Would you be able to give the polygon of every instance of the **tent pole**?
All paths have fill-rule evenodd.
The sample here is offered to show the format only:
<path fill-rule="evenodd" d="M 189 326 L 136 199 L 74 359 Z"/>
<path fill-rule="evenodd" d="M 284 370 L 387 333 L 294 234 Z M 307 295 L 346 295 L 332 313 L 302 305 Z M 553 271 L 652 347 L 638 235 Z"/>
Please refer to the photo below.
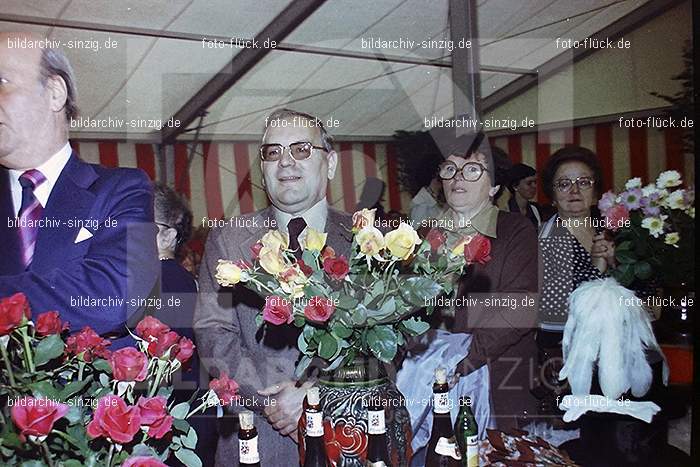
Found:
<path fill-rule="evenodd" d="M 454 47 L 452 55 L 453 107 L 454 115 L 467 114 L 474 118 L 481 118 L 481 97 L 479 75 L 479 59 L 477 21 L 477 0 L 449 0 L 449 11 L 450 33 Z M 471 47 L 465 47 L 467 41 L 471 41 Z"/>

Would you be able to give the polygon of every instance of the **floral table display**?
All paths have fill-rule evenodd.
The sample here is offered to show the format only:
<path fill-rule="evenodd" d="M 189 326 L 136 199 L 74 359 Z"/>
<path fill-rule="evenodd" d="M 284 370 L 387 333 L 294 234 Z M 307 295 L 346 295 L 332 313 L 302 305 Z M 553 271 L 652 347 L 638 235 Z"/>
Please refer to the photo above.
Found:
<path fill-rule="evenodd" d="M 363 465 L 367 439 L 366 433 L 367 413 L 362 399 L 376 398 L 393 400 L 386 415 L 390 454 L 398 465 L 405 465 L 410 457 L 410 424 L 402 395 L 388 379 L 385 366 L 395 358 L 400 347 L 429 328 L 428 323 L 413 315 L 421 308 L 433 309 L 428 304 L 439 295 L 452 292 L 455 279 L 477 251 L 481 261 L 488 256 L 488 239 L 478 236 L 461 238 L 448 242 L 456 247 L 448 249 L 447 233 L 433 228 L 423 241 L 409 224 L 401 223 L 398 228 L 384 234 L 374 226 L 374 210 L 364 209 L 353 214 L 351 257 L 340 256 L 326 244 L 326 234 L 307 227 L 297 259 L 286 234 L 276 230 L 270 230 L 252 248 L 253 264 L 219 259 L 216 279 L 224 288 L 241 284 L 265 297 L 265 307 L 257 316 L 259 326 L 274 326 L 292 324 L 301 329 L 297 342 L 301 356 L 296 368 L 296 377 L 302 377 L 309 368 L 321 368 L 320 382 L 327 449 L 332 462 L 342 465 Z"/>
<path fill-rule="evenodd" d="M 146 317 L 136 326 L 137 347 L 127 347 L 114 351 L 109 350 L 111 342 L 99 336 L 89 326 L 67 337 L 69 324 L 61 322 L 58 313 L 51 311 L 38 315 L 34 320 L 26 297 L 20 293 L 0 300 L 0 352 L 3 360 L 0 366 L 0 465 L 42 466 L 163 466 L 172 454 L 188 467 L 202 465 L 194 450 L 198 437 L 186 419 L 220 401 L 213 389 L 197 400 L 195 392 L 189 402 L 172 403 L 171 376 L 191 359 L 195 347 L 190 340 L 177 334 L 155 318 Z"/>

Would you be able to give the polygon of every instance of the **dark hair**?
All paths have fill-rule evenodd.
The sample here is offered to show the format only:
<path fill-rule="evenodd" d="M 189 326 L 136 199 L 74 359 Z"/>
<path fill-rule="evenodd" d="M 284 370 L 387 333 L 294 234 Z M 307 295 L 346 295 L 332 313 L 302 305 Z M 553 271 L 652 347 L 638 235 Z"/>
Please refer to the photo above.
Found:
<path fill-rule="evenodd" d="M 522 163 L 518 163 L 511 167 L 508 173 L 508 179 L 507 186 L 510 192 L 514 194 L 514 187 L 520 183 L 523 179 L 537 175 L 536 174 L 536 170 L 530 166 Z"/>
<path fill-rule="evenodd" d="M 494 172 L 492 179 L 492 185 L 498 185 L 499 188 L 493 199 L 497 199 L 503 192 L 508 180 L 508 171 L 512 166 L 512 162 L 506 152 L 497 146 L 492 145 L 490 146 Z"/>
<path fill-rule="evenodd" d="M 78 115 L 77 96 L 77 88 L 73 68 L 62 50 L 54 48 L 43 48 L 40 63 L 40 73 L 42 86 L 45 86 L 49 79 L 54 76 L 62 78 L 66 86 L 67 92 L 66 101 L 64 105 L 66 120 L 69 122 Z"/>
<path fill-rule="evenodd" d="M 554 200 L 553 191 L 554 177 L 556 172 L 561 165 L 568 162 L 579 162 L 584 164 L 590 168 L 593 173 L 594 183 L 594 189 L 597 196 L 602 189 L 603 178 L 602 180 L 602 171 L 596 155 L 589 149 L 577 146 L 567 146 L 556 151 L 548 160 L 542 172 L 543 180 L 543 188 L 548 198 Z"/>
<path fill-rule="evenodd" d="M 184 243 L 186 243 L 190 238 L 192 230 L 192 223 L 193 215 L 185 198 L 166 185 L 161 183 L 154 183 L 154 208 L 155 218 L 163 221 L 163 223 L 175 229 L 177 233 L 176 253 Z"/>

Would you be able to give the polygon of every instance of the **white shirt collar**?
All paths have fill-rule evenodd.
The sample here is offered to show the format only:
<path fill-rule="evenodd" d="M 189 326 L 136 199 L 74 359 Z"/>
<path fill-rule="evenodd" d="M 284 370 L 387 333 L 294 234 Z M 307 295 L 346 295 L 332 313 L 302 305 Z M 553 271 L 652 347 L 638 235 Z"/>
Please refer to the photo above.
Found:
<path fill-rule="evenodd" d="M 277 223 L 277 229 L 287 234 L 287 224 L 292 218 L 301 217 L 305 220 L 306 224 L 319 232 L 324 232 L 325 230 L 328 211 L 328 206 L 326 198 L 322 199 L 299 216 L 282 211 L 273 205 L 272 207 L 275 219 Z M 305 228 L 300 237 L 303 235 L 306 230 Z"/>
<path fill-rule="evenodd" d="M 58 179 L 62 171 L 72 154 L 72 149 L 69 143 L 66 143 L 61 149 L 36 169 L 40 171 L 44 176 L 46 181 L 40 185 L 34 190 L 34 194 L 42 206 L 45 207 L 48 201 L 50 194 Z M 12 196 L 16 214 L 18 213 L 21 206 L 22 192 L 22 188 L 19 182 L 19 178 L 25 170 L 21 170 L 9 169 Z"/>

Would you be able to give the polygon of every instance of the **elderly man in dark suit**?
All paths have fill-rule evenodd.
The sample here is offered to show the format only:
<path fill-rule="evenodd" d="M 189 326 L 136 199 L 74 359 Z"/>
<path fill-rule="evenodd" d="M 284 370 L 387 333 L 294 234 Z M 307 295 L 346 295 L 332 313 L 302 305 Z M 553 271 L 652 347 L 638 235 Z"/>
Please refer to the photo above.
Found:
<path fill-rule="evenodd" d="M 0 250 L 0 297 L 23 291 L 35 312 L 57 310 L 62 320 L 70 322 L 71 331 L 78 331 L 84 326 L 90 326 L 99 334 L 117 339 L 111 349 L 133 342 L 126 333 L 126 322 L 141 310 L 155 283 L 159 269 L 153 220 L 152 191 L 147 176 L 136 169 L 111 169 L 82 162 L 68 144 L 69 122 L 77 113 L 75 83 L 69 62 L 60 50 L 45 48 L 43 39 L 24 33 L 2 33 L 0 37 Z M 21 42 L 35 47 L 17 48 L 7 44 Z"/>
<path fill-rule="evenodd" d="M 314 382 L 294 380 L 294 367 L 301 354 L 297 349 L 298 330 L 293 325 L 265 326 L 259 330 L 254 317 L 264 305 L 264 301 L 257 295 L 241 287 L 225 289 L 219 287 L 215 278 L 217 260 L 222 259 L 251 261 L 251 248 L 268 230 L 278 228 L 289 235 L 290 248 L 297 248 L 305 236 L 307 227 L 328 233 L 327 242 L 338 254 L 349 254 L 352 235 L 345 229 L 351 227 L 351 216 L 329 207 L 326 198 L 327 183 L 335 174 L 338 156 L 331 146 L 331 139 L 320 120 L 310 115 L 282 108 L 267 117 L 260 153 L 264 185 L 272 205 L 266 209 L 230 220 L 225 227 L 213 229 L 207 241 L 200 276 L 200 292 L 194 324 L 202 362 L 214 377 L 225 371 L 240 384 L 241 399 L 234 412 L 244 406 L 256 412 L 261 461 L 262 465 L 285 466 L 296 464 L 298 456 L 295 433 L 306 390 Z M 237 465 L 238 447 L 230 417 L 221 424 L 216 465 Z"/>

